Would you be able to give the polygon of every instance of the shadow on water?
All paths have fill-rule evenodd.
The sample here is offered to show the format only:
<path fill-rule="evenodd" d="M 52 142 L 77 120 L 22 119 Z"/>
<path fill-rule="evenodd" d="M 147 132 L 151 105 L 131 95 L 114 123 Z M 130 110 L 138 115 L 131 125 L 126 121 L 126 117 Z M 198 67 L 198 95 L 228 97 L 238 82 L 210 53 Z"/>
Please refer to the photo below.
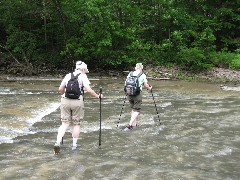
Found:
<path fill-rule="evenodd" d="M 29 132 L 13 138 L 13 143 L 4 143 L 0 144 L 1 151 L 0 156 L 0 165 L 1 179 L 148 179 L 236 179 L 240 178 L 239 133 L 240 128 L 239 115 L 239 109 L 240 105 L 239 92 L 223 91 L 216 85 L 191 82 L 156 81 L 151 82 L 157 109 L 159 113 L 160 121 L 150 92 L 144 91 L 144 98 L 141 113 L 138 120 L 138 127 L 131 131 L 124 131 L 123 129 L 130 119 L 130 109 L 126 101 L 119 121 L 119 117 L 124 100 L 124 95 L 122 91 L 122 80 L 105 79 L 98 81 L 93 81 L 93 87 L 97 92 L 101 85 L 105 97 L 102 101 L 102 130 L 101 147 L 98 146 L 99 136 L 99 100 L 93 98 L 88 95 L 85 96 L 85 118 L 81 123 L 81 130 L 79 142 L 80 148 L 75 151 L 71 151 L 71 129 L 68 130 L 64 137 L 64 143 L 61 148 L 61 152 L 58 156 L 53 154 L 53 145 L 56 139 L 57 131 L 60 124 L 60 108 L 51 109 L 51 113 L 47 113 L 28 128 Z M 59 82 L 48 85 L 43 94 L 40 85 L 46 83 L 42 80 L 41 83 L 33 86 L 39 97 L 37 101 L 33 100 L 35 95 L 29 94 L 19 98 L 27 104 L 39 104 L 45 113 L 47 109 L 47 103 L 59 103 L 59 95 L 53 93 Z M 14 117 L 1 110 L 5 118 Z M 3 105 L 11 106 L 11 102 L 3 102 Z M 34 112 L 24 116 L 33 118 Z M 20 88 L 16 84 L 14 89 L 18 92 Z M 22 119 L 14 118 L 21 123 Z M 26 110 L 32 110 L 31 106 Z M 35 109 L 40 106 L 35 105 Z"/>

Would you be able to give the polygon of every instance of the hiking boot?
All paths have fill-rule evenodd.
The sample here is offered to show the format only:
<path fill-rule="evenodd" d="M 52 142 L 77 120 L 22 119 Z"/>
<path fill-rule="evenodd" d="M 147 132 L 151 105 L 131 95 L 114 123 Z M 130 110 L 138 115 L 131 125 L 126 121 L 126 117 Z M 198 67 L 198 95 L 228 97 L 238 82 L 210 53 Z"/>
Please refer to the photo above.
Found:
<path fill-rule="evenodd" d="M 59 154 L 60 150 L 60 145 L 56 143 L 55 142 L 54 149 L 54 154 Z"/>
<path fill-rule="evenodd" d="M 129 125 L 123 130 L 127 131 L 128 130 L 132 130 L 133 128 L 133 126 L 131 125 Z"/>
<path fill-rule="evenodd" d="M 78 145 L 74 146 L 72 146 L 72 150 L 76 150 L 78 147 Z"/>
<path fill-rule="evenodd" d="M 127 127 L 130 131 L 131 129 L 132 131 L 133 127 L 132 125 L 128 125 Z"/>

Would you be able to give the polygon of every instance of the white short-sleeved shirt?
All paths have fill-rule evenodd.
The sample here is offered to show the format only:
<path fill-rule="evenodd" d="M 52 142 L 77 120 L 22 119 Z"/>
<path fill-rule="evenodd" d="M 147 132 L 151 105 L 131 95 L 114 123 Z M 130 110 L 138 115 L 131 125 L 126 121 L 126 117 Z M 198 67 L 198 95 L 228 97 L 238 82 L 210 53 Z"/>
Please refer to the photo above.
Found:
<path fill-rule="evenodd" d="M 90 85 L 91 84 L 86 74 L 81 74 L 81 72 L 79 70 L 75 70 L 73 73 L 74 77 L 75 76 L 78 74 L 80 74 L 79 76 L 78 77 L 78 81 L 81 89 L 81 86 L 85 87 Z M 68 82 L 71 78 L 71 73 L 70 73 L 66 75 L 62 81 L 60 85 L 61 88 L 65 88 Z M 64 97 L 65 97 L 65 93 L 61 96 Z"/>
<path fill-rule="evenodd" d="M 143 73 L 138 79 L 138 80 L 140 87 L 141 91 L 142 89 L 142 85 L 146 82 L 148 82 L 145 74 Z M 133 72 L 133 76 L 136 76 L 141 72 L 138 70 L 134 71 Z M 130 76 L 131 72 L 130 72 L 127 77 L 128 78 Z"/>

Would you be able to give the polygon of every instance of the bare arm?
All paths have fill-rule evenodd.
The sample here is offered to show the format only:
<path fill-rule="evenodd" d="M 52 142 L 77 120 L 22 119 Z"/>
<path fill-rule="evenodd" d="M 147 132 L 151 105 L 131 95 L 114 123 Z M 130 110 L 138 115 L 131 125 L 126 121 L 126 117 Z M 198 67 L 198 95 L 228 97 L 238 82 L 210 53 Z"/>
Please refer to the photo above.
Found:
<path fill-rule="evenodd" d="M 100 95 L 95 92 L 90 86 L 84 86 L 87 92 L 89 93 L 93 96 L 97 98 L 100 98 Z M 103 98 L 103 96 L 101 93 L 101 98 Z"/>
<path fill-rule="evenodd" d="M 143 84 L 146 89 L 151 90 L 152 89 L 152 85 L 151 87 L 147 82 L 143 82 L 145 83 Z"/>
<path fill-rule="evenodd" d="M 64 94 L 65 90 L 65 87 L 60 86 L 58 90 L 61 95 Z"/>

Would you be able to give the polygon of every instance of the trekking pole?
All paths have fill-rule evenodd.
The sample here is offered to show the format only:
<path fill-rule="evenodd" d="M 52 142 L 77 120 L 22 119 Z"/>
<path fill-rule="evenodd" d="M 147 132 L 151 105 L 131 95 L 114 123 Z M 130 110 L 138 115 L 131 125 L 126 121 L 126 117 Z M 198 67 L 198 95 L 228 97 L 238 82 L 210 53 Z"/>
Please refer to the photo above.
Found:
<path fill-rule="evenodd" d="M 102 88 L 100 87 L 99 97 L 100 99 L 100 123 L 99 136 L 99 149 L 101 145 L 101 98 L 102 100 L 101 96 L 102 92 Z"/>
<path fill-rule="evenodd" d="M 120 115 L 119 120 L 117 123 L 117 126 L 118 128 L 119 124 L 121 117 L 124 106 L 126 100 L 127 94 L 126 95 L 124 99 L 124 103 L 123 103 Z"/>
<path fill-rule="evenodd" d="M 158 115 L 159 122 L 160 122 L 160 119 L 153 93 L 151 88 L 151 94 L 152 94 L 152 96 L 157 114 Z M 161 123 L 160 123 L 161 124 Z"/>

